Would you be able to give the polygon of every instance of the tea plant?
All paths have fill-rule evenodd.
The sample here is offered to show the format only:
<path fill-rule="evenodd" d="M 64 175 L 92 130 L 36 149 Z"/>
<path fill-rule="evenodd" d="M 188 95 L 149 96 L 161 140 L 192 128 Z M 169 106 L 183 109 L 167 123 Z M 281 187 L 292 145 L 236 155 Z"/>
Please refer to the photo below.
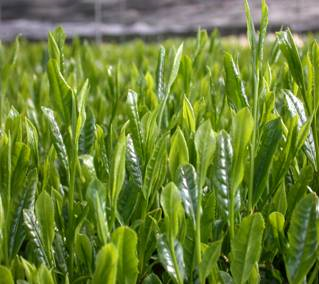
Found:
<path fill-rule="evenodd" d="M 259 283 L 317 283 L 319 266 L 318 249 L 319 136 L 318 121 L 319 87 L 319 46 L 312 37 L 298 48 L 289 29 L 278 32 L 274 41 L 266 40 L 268 13 L 266 2 L 262 1 L 260 31 L 256 32 L 247 1 L 245 1 L 248 46 L 241 46 L 219 37 L 215 30 L 210 36 L 203 29 L 199 31 L 196 39 L 188 39 L 178 46 L 178 40 L 166 40 L 161 47 L 136 41 L 119 45 L 109 44 L 94 45 L 75 39 L 65 46 L 65 35 L 61 27 L 48 34 L 48 45 L 30 43 L 18 38 L 15 43 L 0 47 L 1 96 L 0 107 L 0 283 Z"/>

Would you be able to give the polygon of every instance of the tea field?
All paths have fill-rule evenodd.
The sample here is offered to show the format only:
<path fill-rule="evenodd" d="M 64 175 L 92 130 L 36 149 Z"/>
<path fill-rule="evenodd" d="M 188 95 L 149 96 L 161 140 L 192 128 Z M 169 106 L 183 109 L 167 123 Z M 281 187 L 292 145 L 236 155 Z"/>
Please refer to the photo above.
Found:
<path fill-rule="evenodd" d="M 136 40 L 121 44 L 103 43 L 98 45 L 78 39 L 68 40 L 61 27 L 49 33 L 47 43 L 30 43 L 19 37 L 14 43 L 0 45 L 0 283 L 128 283 L 228 283 L 318 283 L 319 261 L 319 174 L 319 47 L 313 35 L 301 40 L 288 30 L 279 31 L 272 37 L 267 37 L 268 10 L 263 0 L 260 30 L 256 31 L 246 1 L 247 39 L 219 37 L 218 32 L 198 31 L 197 38 L 165 40 L 161 43 L 146 43 Z"/>

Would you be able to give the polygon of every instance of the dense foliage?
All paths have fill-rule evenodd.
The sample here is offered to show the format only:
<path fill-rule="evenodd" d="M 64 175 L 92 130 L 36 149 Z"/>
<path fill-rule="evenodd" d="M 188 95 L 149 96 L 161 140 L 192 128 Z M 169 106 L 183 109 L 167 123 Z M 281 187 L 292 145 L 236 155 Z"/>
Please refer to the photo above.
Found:
<path fill-rule="evenodd" d="M 15 44 L 0 47 L 1 90 L 0 105 L 0 283 L 190 283 L 318 283 L 319 193 L 319 131 L 318 126 L 319 82 L 319 46 L 311 39 L 302 47 L 297 47 L 289 30 L 278 32 L 275 40 L 264 44 L 268 20 L 267 6 L 263 0 L 260 32 L 256 33 L 246 1 L 248 46 L 242 46 L 220 38 L 215 31 L 209 36 L 201 29 L 196 39 L 187 40 L 176 49 L 176 40 L 165 41 L 162 46 L 132 42 L 120 45 L 84 43 L 77 39 L 66 45 L 63 31 L 60 27 L 48 35 L 48 45 L 28 43 L 18 39 Z"/>

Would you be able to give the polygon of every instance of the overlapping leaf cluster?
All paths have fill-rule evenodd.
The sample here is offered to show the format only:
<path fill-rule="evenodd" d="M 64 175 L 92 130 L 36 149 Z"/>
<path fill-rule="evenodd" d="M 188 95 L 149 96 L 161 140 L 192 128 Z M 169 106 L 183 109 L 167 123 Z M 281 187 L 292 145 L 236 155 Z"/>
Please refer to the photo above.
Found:
<path fill-rule="evenodd" d="M 319 186 L 319 139 L 318 118 L 319 90 L 319 48 L 316 41 L 309 39 L 303 47 L 297 46 L 289 29 L 276 33 L 276 40 L 265 43 L 268 20 L 267 4 L 263 0 L 260 31 L 256 33 L 247 1 L 246 8 L 248 46 L 236 46 L 214 32 L 209 37 L 206 31 L 199 30 L 197 39 L 188 39 L 176 49 L 176 40 L 165 41 L 161 47 L 136 41 L 120 45 L 105 44 L 99 45 L 89 44 L 76 39 L 66 46 L 64 31 L 60 28 L 48 34 L 48 46 L 28 43 L 18 39 L 15 44 L 0 47 L 1 96 L 0 106 L 0 283 L 147 283 L 317 283 L 319 266 L 318 250 L 319 232 L 318 198 Z"/>

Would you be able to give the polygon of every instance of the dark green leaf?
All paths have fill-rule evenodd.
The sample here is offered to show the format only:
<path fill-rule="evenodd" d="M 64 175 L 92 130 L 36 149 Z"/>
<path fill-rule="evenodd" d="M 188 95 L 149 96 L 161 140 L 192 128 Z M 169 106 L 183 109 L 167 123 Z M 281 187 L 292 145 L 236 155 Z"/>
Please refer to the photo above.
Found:
<path fill-rule="evenodd" d="M 150 274 L 144 279 L 143 284 L 162 284 L 161 280 L 160 280 L 156 274 L 152 273 Z"/>
<path fill-rule="evenodd" d="M 304 195 L 307 191 L 307 188 L 309 184 L 313 178 L 313 171 L 312 167 L 309 165 L 303 168 L 302 168 L 294 183 L 289 190 L 289 192 L 287 196 L 288 202 L 287 201 L 288 206 L 287 213 L 288 216 L 291 216 L 292 213 L 294 208 L 298 201 L 302 199 Z"/>
<path fill-rule="evenodd" d="M 94 115 L 90 108 L 86 112 L 86 117 L 84 125 L 82 129 L 81 128 L 81 133 L 79 139 L 79 154 L 89 154 L 91 149 L 94 144 L 95 140 L 95 133 L 96 127 L 95 123 L 96 123 Z"/>
<path fill-rule="evenodd" d="M 35 197 L 37 186 L 37 171 L 33 170 L 28 174 L 24 188 L 20 195 L 14 198 L 14 202 L 11 206 L 11 216 L 9 224 L 9 258 L 13 259 L 18 252 L 25 238 L 25 229 L 23 223 L 23 209 L 32 209 L 34 206 Z"/>
<path fill-rule="evenodd" d="M 203 254 L 202 262 L 200 264 L 199 271 L 201 282 L 204 283 L 206 278 L 208 277 L 211 272 L 214 265 L 216 264 L 219 257 L 220 256 L 222 241 L 216 241 L 208 246 L 205 250 Z"/>
<path fill-rule="evenodd" d="M 92 264 L 93 251 L 91 242 L 87 235 L 82 234 L 78 234 L 75 239 L 75 251 L 80 261 L 85 264 L 85 266 L 89 269 L 91 268 Z"/>
<path fill-rule="evenodd" d="M 17 142 L 12 146 L 11 159 L 11 188 L 15 190 L 16 194 L 17 193 L 22 189 L 25 182 L 25 177 L 26 179 L 28 169 L 30 165 L 30 149 L 27 145 L 23 143 Z"/>
<path fill-rule="evenodd" d="M 258 152 L 257 153 L 257 157 L 255 158 L 254 181 L 253 204 L 256 204 L 261 196 L 266 186 L 272 161 L 274 157 L 275 152 L 280 141 L 282 137 L 282 128 L 280 118 L 278 118 L 267 123 L 264 127 Z"/>
<path fill-rule="evenodd" d="M 158 140 L 152 150 L 151 155 L 146 166 L 142 191 L 145 199 L 148 200 L 152 193 L 160 186 L 161 186 L 165 178 L 167 169 L 166 165 L 167 163 L 167 149 L 166 151 L 167 143 L 167 136 L 165 135 Z"/>
<path fill-rule="evenodd" d="M 54 59 L 50 59 L 48 63 L 48 76 L 50 84 L 50 88 L 51 96 L 50 96 L 52 104 L 64 123 L 70 123 L 72 114 L 72 103 L 74 95 L 72 90 L 65 80 L 58 65 L 60 63 Z"/>
<path fill-rule="evenodd" d="M 292 35 L 289 29 L 288 30 L 279 32 L 276 33 L 277 38 L 280 50 L 285 57 L 289 66 L 289 69 L 294 79 L 298 85 L 301 90 L 303 96 L 307 107 L 308 112 L 309 111 L 309 107 L 307 106 L 307 102 L 305 97 L 306 95 L 306 91 L 304 75 L 301 60 L 296 46 Z"/>

